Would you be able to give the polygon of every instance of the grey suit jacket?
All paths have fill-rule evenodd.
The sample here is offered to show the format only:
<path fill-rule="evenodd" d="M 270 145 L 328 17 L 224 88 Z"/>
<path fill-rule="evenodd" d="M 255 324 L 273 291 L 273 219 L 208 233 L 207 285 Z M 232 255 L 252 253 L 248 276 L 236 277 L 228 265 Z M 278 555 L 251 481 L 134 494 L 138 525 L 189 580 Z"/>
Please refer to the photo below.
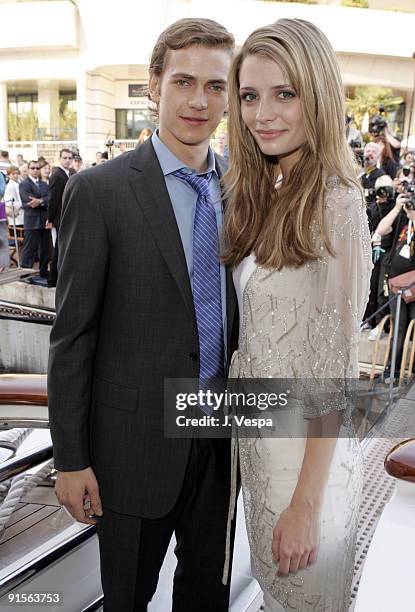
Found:
<path fill-rule="evenodd" d="M 163 429 L 163 378 L 197 378 L 199 371 L 199 345 L 191 288 L 182 243 L 163 175 L 152 145 L 149 140 L 133 151 L 71 177 L 65 189 L 60 229 L 59 275 L 56 291 L 56 320 L 51 333 L 48 385 L 50 422 L 56 468 L 65 471 L 78 470 L 91 466 L 96 474 L 104 506 L 119 512 L 154 518 L 163 516 L 171 510 L 179 494 L 187 463 L 191 439 L 165 439 Z M 229 356 L 235 347 L 238 327 L 235 296 L 229 272 L 227 279 L 228 348 Z M 217 440 L 223 447 L 224 469 L 229 467 L 229 440 Z"/>
<path fill-rule="evenodd" d="M 48 184 L 41 180 L 40 179 L 37 187 L 34 182 L 28 177 L 19 184 L 19 191 L 22 202 L 22 206 L 24 210 L 24 230 L 37 230 L 41 229 L 45 230 L 45 226 L 47 219 L 48 193 Z M 30 197 L 38 198 L 42 198 L 43 202 L 38 207 L 32 208 L 28 205 Z"/>

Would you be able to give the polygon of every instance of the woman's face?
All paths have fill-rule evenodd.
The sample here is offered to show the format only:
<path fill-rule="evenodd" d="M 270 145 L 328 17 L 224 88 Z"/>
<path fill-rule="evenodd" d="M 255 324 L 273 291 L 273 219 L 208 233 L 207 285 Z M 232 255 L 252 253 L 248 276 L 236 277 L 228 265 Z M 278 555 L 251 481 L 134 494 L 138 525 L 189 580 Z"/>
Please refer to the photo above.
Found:
<path fill-rule="evenodd" d="M 42 167 L 40 172 L 42 180 L 43 179 L 48 179 L 51 173 L 50 166 L 51 165 L 47 164 L 46 165 Z"/>
<path fill-rule="evenodd" d="M 239 75 L 240 87 L 239 91 L 242 117 L 244 122 L 263 153 L 267 155 L 278 156 L 282 169 L 284 164 L 291 167 L 299 157 L 299 149 L 306 141 L 303 116 L 300 99 L 276 62 L 257 55 L 249 55 L 243 60 Z"/>
<path fill-rule="evenodd" d="M 16 170 L 10 174 L 10 179 L 16 182 L 18 182 L 20 173 L 19 170 Z"/>

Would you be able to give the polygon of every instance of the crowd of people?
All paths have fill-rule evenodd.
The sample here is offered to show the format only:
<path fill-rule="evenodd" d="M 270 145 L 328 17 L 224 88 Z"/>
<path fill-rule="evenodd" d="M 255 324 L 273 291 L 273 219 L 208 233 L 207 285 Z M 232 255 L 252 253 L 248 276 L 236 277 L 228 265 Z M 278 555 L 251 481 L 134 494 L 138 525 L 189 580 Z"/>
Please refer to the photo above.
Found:
<path fill-rule="evenodd" d="M 58 235 L 63 193 L 68 178 L 82 170 L 85 166 L 80 153 L 64 147 L 59 153 L 57 164 L 53 165 L 51 161 L 42 156 L 27 162 L 19 152 L 15 159 L 11 159 L 8 151 L 0 150 L 0 272 L 7 270 L 11 264 L 9 246 L 16 246 L 21 249 L 18 260 L 23 268 L 35 268 L 38 264 L 38 275 L 32 278 L 33 283 L 55 288 L 57 279 Z M 107 162 L 109 158 L 109 151 L 97 151 L 95 161 L 89 165 L 94 166 Z M 152 135 L 152 129 L 144 128 L 139 135 L 138 143 L 141 144 Z M 110 155 L 123 154 L 126 149 L 124 144 L 120 143 Z"/>
<path fill-rule="evenodd" d="M 364 317 L 367 322 L 363 327 L 370 331 L 367 339 L 374 341 L 385 332 L 380 324 L 385 315 L 390 314 L 395 320 L 396 312 L 396 299 L 391 301 L 402 274 L 413 272 L 413 276 L 405 276 L 402 280 L 402 288 L 415 282 L 414 233 L 413 227 L 415 218 L 415 152 L 407 149 L 401 152 L 400 141 L 394 136 L 386 125 L 383 131 L 372 135 L 372 140 L 363 147 L 361 157 L 362 169 L 360 178 L 365 197 L 370 231 L 372 238 L 372 249 L 374 266 L 371 277 L 371 287 L 369 300 Z M 409 294 L 402 301 L 400 311 L 396 366 L 397 372 L 400 368 L 405 335 L 409 322 L 415 318 L 415 307 Z M 386 382 L 390 382 L 391 354 L 383 375 Z"/>
<path fill-rule="evenodd" d="M 64 147 L 59 153 L 58 164 L 53 168 L 51 161 L 42 156 L 35 160 L 26 161 L 21 154 L 17 154 L 15 160 L 11 159 L 8 151 L 0 151 L 0 198 L 3 203 L 3 214 L 0 218 L 0 270 L 6 270 L 10 265 L 9 245 L 13 245 L 17 236 L 23 238 L 23 244 L 19 257 L 21 267 L 32 269 L 38 261 L 40 284 L 55 286 L 49 276 L 49 263 L 52 259 L 56 237 L 56 226 L 51 216 L 54 203 L 58 197 L 60 207 L 63 191 L 57 195 L 54 190 L 58 174 L 63 171 L 67 178 L 82 169 L 83 164 L 81 156 Z M 14 228 L 20 231 L 17 235 Z"/>

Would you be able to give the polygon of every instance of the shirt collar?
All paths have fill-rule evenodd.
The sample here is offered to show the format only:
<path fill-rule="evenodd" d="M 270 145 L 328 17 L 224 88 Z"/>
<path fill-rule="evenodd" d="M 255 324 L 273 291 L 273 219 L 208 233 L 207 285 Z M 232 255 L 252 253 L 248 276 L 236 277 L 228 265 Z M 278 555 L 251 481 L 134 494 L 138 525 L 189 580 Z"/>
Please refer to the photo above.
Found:
<path fill-rule="evenodd" d="M 160 139 L 158 135 L 158 131 L 156 130 L 151 137 L 153 146 L 161 167 L 164 177 L 176 171 L 182 169 L 187 170 L 189 174 L 194 173 L 202 175 L 212 172 L 217 173 L 215 157 L 210 145 L 208 151 L 208 161 L 207 170 L 200 172 L 195 172 L 195 170 L 187 166 L 174 155 L 170 150 Z"/>
<path fill-rule="evenodd" d="M 29 177 L 32 181 L 33 182 L 37 185 L 39 184 L 39 179 L 37 179 L 33 178 L 30 174 L 28 175 Z"/>
<path fill-rule="evenodd" d="M 65 172 L 68 177 L 69 177 L 69 170 L 66 170 L 63 166 L 59 164 L 59 167 Z"/>

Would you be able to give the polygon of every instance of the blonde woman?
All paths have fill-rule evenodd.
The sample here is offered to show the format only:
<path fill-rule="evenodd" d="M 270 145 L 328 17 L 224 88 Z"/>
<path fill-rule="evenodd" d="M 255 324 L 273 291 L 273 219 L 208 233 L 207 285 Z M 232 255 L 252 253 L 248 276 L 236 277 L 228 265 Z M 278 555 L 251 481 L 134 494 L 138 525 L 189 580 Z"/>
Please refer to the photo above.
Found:
<path fill-rule="evenodd" d="M 230 377 L 241 378 L 341 381 L 330 401 L 300 396 L 291 408 L 298 427 L 277 430 L 279 426 L 268 431 L 258 430 L 254 436 L 238 438 L 245 511 L 253 571 L 264 592 L 265 611 L 343 612 L 348 609 L 353 569 L 357 515 L 362 478 L 362 460 L 359 442 L 351 435 L 342 437 L 351 422 L 343 387 L 348 380 L 358 377 L 358 348 L 359 326 L 368 296 L 371 262 L 370 240 L 364 204 L 351 151 L 345 138 L 343 90 L 335 55 L 326 37 L 313 24 L 297 19 L 284 19 L 251 33 L 234 61 L 230 74 L 229 127 L 230 169 L 226 177 L 229 197 L 225 227 L 224 261 L 232 267 L 241 315 L 239 349 L 232 358 Z"/>

